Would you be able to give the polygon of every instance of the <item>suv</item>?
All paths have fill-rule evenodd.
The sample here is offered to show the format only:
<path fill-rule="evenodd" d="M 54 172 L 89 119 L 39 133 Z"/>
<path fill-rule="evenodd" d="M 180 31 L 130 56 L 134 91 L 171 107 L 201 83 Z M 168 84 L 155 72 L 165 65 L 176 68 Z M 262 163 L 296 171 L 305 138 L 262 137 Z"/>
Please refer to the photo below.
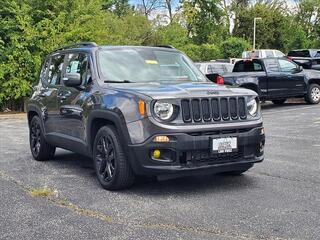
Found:
<path fill-rule="evenodd" d="M 98 180 L 104 189 L 114 190 L 131 186 L 136 175 L 156 176 L 166 178 L 192 174 L 226 172 L 233 174 L 240 174 L 263 160 L 265 137 L 257 94 L 250 90 L 216 85 L 206 79 L 189 58 L 173 48 L 159 47 L 113 46 L 99 46 L 94 43 L 82 43 L 63 48 L 48 55 L 44 61 L 40 75 L 40 79 L 28 104 L 28 120 L 30 131 L 30 147 L 34 159 L 40 161 L 53 158 L 57 146 L 92 158 Z"/>

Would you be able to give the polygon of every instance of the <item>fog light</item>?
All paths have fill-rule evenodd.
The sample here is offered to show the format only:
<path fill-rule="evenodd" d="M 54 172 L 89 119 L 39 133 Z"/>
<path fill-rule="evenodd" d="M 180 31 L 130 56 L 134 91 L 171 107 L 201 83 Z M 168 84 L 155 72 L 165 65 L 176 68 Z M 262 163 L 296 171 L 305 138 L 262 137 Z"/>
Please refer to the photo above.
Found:
<path fill-rule="evenodd" d="M 265 134 L 264 126 L 263 128 L 262 126 L 260 134 L 263 135 Z"/>
<path fill-rule="evenodd" d="M 161 155 L 161 151 L 157 149 L 153 151 L 152 155 L 154 159 L 159 159 Z"/>
<path fill-rule="evenodd" d="M 155 142 L 169 142 L 170 140 L 168 136 L 157 136 L 152 140 Z"/>

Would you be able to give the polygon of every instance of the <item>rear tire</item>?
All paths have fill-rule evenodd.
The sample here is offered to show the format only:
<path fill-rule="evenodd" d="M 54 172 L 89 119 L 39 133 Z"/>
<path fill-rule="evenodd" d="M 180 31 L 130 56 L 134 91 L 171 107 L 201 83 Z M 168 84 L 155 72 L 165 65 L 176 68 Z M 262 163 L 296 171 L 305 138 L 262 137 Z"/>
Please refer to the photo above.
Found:
<path fill-rule="evenodd" d="M 93 149 L 93 156 L 95 169 L 98 181 L 104 189 L 111 190 L 117 190 L 127 188 L 131 186 L 134 182 L 135 176 L 131 167 L 128 161 L 121 145 L 119 137 L 117 131 L 111 126 L 105 126 L 100 129 L 96 135 L 94 142 Z"/>
<path fill-rule="evenodd" d="M 278 99 L 276 100 L 272 100 L 273 104 L 280 105 L 285 103 L 287 99 Z"/>
<path fill-rule="evenodd" d="M 319 104 L 320 100 L 320 86 L 317 84 L 310 84 L 308 87 L 307 93 L 305 97 L 306 102 L 310 104 Z"/>
<path fill-rule="evenodd" d="M 30 124 L 29 138 L 30 148 L 33 158 L 38 161 L 43 161 L 48 160 L 53 158 L 55 153 L 56 148 L 48 143 L 45 139 L 43 131 L 41 125 L 41 121 L 39 117 L 38 116 L 34 116 L 31 121 Z"/>

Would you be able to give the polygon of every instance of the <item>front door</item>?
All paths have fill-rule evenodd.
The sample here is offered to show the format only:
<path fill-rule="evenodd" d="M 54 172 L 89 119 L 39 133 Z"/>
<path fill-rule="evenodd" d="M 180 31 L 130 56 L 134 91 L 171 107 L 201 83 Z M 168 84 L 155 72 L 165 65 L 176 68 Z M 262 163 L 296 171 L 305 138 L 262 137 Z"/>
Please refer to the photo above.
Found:
<path fill-rule="evenodd" d="M 284 91 L 282 94 L 285 96 L 292 95 L 290 96 L 302 95 L 304 91 L 305 87 L 304 74 L 304 72 L 299 70 L 299 66 L 292 62 L 288 60 L 282 59 L 278 59 L 282 77 L 281 80 L 283 82 L 284 86 Z"/>
<path fill-rule="evenodd" d="M 66 67 L 63 75 L 66 73 L 79 73 L 81 77 L 82 81 L 82 85 L 78 87 L 73 87 L 61 86 L 58 93 L 59 104 L 58 102 L 59 110 L 59 132 L 64 135 L 72 141 L 75 141 L 85 143 L 85 125 L 83 119 L 84 104 L 89 96 L 88 92 L 87 83 L 91 76 L 90 73 L 88 59 L 88 55 L 84 53 L 72 53 L 67 55 L 66 63 Z"/>

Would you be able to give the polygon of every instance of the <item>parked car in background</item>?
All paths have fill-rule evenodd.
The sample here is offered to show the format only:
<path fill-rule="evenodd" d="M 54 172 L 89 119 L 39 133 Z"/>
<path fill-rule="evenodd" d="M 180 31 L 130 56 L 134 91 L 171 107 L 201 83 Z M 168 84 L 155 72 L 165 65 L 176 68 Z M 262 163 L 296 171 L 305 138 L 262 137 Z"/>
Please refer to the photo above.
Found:
<path fill-rule="evenodd" d="M 201 62 L 195 63 L 195 64 L 203 74 L 207 75 L 206 76 L 209 80 L 218 84 L 222 84 L 220 75 L 224 73 L 231 72 L 232 72 L 234 65 L 229 63 L 223 62 L 219 62 L 212 61 L 208 62 Z"/>
<path fill-rule="evenodd" d="M 281 59 L 277 58 L 267 58 L 263 59 L 251 59 L 238 61 L 235 65 L 232 73 L 227 73 L 222 75 L 224 83 L 227 85 L 239 86 L 253 90 L 259 94 L 261 100 L 270 100 L 276 104 L 281 104 L 285 102 L 287 98 L 300 97 L 304 97 L 306 101 L 311 104 L 318 104 L 320 101 L 320 72 L 315 70 L 307 70 L 285 58 Z"/>
<path fill-rule="evenodd" d="M 299 65 L 306 69 L 311 69 L 320 70 L 320 49 L 301 49 L 299 50 L 295 50 L 289 51 L 288 56 L 287 54 L 288 59 L 289 59 L 293 61 Z"/>
<path fill-rule="evenodd" d="M 281 58 L 285 57 L 285 54 L 278 50 L 272 49 L 259 49 L 261 50 L 244 51 L 242 54 L 242 58 L 245 59 L 249 59 L 266 58 L 273 58 L 271 57 L 277 58 Z"/>

